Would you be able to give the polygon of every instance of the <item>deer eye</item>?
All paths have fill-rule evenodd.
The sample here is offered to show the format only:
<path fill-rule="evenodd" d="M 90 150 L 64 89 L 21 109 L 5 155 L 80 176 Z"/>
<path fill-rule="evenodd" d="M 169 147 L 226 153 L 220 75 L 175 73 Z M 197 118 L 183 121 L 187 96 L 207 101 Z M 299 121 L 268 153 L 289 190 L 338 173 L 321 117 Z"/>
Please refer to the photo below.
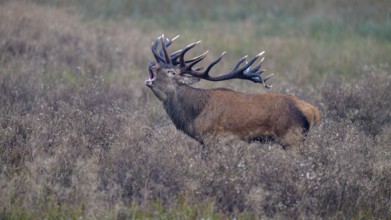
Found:
<path fill-rule="evenodd" d="M 171 76 L 175 76 L 176 75 L 175 71 L 171 70 L 168 70 L 167 73 L 167 75 Z"/>

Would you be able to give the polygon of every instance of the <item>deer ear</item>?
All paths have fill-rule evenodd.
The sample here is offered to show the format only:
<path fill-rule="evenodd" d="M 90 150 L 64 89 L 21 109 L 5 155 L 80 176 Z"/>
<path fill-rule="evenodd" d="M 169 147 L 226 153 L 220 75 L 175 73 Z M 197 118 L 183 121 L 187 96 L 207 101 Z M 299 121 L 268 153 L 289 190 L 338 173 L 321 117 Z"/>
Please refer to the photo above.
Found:
<path fill-rule="evenodd" d="M 191 76 L 182 76 L 178 78 L 178 82 L 182 84 L 185 84 L 190 85 L 200 81 L 200 78 L 195 77 Z"/>

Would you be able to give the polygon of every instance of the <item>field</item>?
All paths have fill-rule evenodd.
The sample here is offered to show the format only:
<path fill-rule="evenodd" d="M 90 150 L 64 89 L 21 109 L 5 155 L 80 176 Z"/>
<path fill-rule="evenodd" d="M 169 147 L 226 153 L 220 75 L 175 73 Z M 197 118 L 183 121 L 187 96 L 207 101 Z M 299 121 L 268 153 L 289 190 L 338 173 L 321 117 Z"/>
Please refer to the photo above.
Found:
<path fill-rule="evenodd" d="M 77 1 L 40 0 L 22 1 L 0 0 L 0 219 L 391 219 L 391 3 L 387 0 L 368 1 L 308 0 L 222 1 L 117 0 Z M 311 130 L 304 143 L 297 147 L 284 151 L 280 145 L 269 143 L 247 143 L 223 140 L 203 146 L 176 129 L 153 94 L 143 83 L 148 77 L 146 65 L 153 57 L 150 50 L 152 40 L 163 33 L 168 37 L 181 36 L 172 47 L 177 50 L 191 42 L 202 40 L 202 44 L 194 50 L 194 55 L 209 50 L 209 54 L 204 63 L 210 62 L 223 51 L 229 52 L 215 70 L 215 74 L 229 70 L 236 60 L 247 54 L 252 57 L 262 50 L 266 51 L 264 69 L 276 75 L 271 81 L 273 87 L 270 91 L 257 84 L 235 80 L 220 83 L 200 82 L 195 86 L 203 88 L 224 87 L 247 93 L 287 93 L 295 95 L 319 108 L 322 118 L 319 126 Z"/>

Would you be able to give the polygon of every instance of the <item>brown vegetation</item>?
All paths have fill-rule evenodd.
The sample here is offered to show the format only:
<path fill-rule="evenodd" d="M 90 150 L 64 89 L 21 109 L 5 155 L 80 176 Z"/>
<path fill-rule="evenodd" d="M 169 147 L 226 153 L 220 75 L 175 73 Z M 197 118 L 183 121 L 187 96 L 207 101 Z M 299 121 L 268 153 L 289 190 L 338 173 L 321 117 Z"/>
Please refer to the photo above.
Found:
<path fill-rule="evenodd" d="M 117 23 L 92 21 L 84 22 L 77 16 L 59 9 L 12 1 L 1 4 L 0 15 L 0 218 L 42 219 L 47 218 L 71 218 L 82 217 L 91 219 L 112 218 L 225 218 L 229 216 L 248 218 L 363 218 L 386 219 L 391 217 L 391 149 L 391 103 L 388 96 L 391 86 L 389 63 L 381 62 L 388 47 L 367 41 L 359 48 L 352 49 L 345 55 L 345 64 L 336 58 L 320 63 L 315 62 L 332 52 L 326 47 L 316 54 L 314 41 L 303 42 L 280 38 L 262 39 L 262 44 L 276 46 L 267 65 L 278 68 L 283 76 L 297 74 L 286 79 L 277 77 L 273 84 L 281 85 L 273 91 L 293 93 L 319 106 L 323 117 L 319 128 L 310 132 L 304 144 L 294 151 L 285 151 L 273 143 L 249 143 L 226 141 L 210 144 L 205 153 L 198 143 L 176 130 L 155 98 L 148 94 L 143 82 L 148 76 L 145 65 L 150 58 L 150 41 L 157 33 L 146 32 L 134 23 Z M 369 44 L 380 52 L 372 51 L 366 63 L 357 63 L 358 69 L 345 66 L 361 55 L 354 52 L 364 51 Z M 306 93 L 297 88 L 306 83 L 312 67 L 321 72 L 313 80 Z M 353 70 L 357 73 L 353 79 L 336 79 L 335 75 L 342 75 L 339 70 Z M 245 88 L 242 84 L 226 83 L 247 92 L 258 87 Z M 296 49 L 301 45 L 308 45 L 302 56 Z M 330 78 L 331 65 L 338 69 Z M 350 45 L 342 43 L 342 47 L 348 50 Z M 220 42 L 231 42 L 228 37 Z"/>

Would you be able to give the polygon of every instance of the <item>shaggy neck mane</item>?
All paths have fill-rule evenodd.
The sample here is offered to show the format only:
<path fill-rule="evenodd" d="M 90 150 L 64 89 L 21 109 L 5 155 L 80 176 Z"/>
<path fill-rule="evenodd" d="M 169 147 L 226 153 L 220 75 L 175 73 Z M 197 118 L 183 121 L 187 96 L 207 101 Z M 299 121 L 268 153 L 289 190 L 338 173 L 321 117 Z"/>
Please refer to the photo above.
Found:
<path fill-rule="evenodd" d="M 183 131 L 189 135 L 195 137 L 194 123 L 195 118 L 200 114 L 208 102 L 209 100 L 209 96 L 206 90 L 195 88 L 185 85 L 179 85 L 175 93 L 169 95 L 163 103 L 165 110 L 172 120 L 177 128 L 178 129 Z"/>

